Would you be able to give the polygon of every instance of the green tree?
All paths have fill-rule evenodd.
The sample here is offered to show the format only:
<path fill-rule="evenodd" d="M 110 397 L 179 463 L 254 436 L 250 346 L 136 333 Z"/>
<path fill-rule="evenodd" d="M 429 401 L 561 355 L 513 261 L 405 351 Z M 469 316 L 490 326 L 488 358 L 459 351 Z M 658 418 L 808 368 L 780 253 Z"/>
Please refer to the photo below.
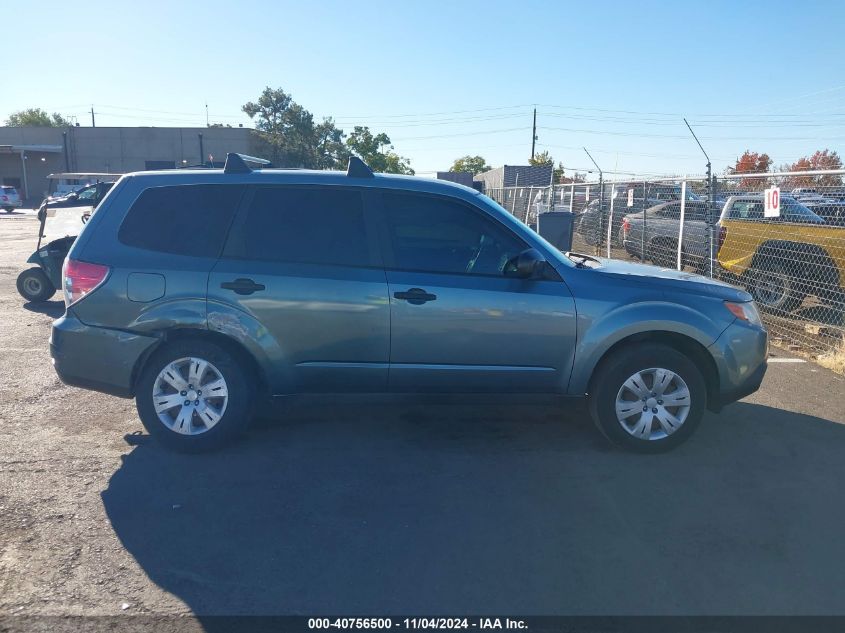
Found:
<path fill-rule="evenodd" d="M 545 150 L 537 154 L 532 158 L 529 159 L 529 164 L 533 166 L 553 166 L 554 164 L 553 159 L 547 150 Z"/>
<path fill-rule="evenodd" d="M 408 159 L 397 154 L 387 134 L 383 133 L 374 134 L 365 126 L 355 126 L 353 131 L 346 140 L 346 144 L 351 152 L 361 158 L 374 172 L 405 174 L 413 175 L 414 171 L 411 167 Z"/>
<path fill-rule="evenodd" d="M 327 118 L 315 126 L 315 161 L 313 166 L 318 169 L 345 169 L 351 152 L 344 141 L 344 134 L 342 130 L 337 128 L 331 118 Z"/>
<path fill-rule="evenodd" d="M 455 160 L 451 166 L 450 171 L 455 172 L 468 172 L 473 174 L 473 176 L 491 169 L 493 168 L 487 164 L 485 159 L 479 155 L 474 156 L 466 155 Z"/>
<path fill-rule="evenodd" d="M 294 101 L 291 96 L 280 89 L 274 89 L 267 87 L 257 101 L 245 104 L 242 109 L 250 118 L 256 120 L 256 129 L 265 145 L 264 150 L 268 152 L 271 160 L 275 165 L 287 167 L 315 167 L 316 155 L 315 129 L 312 114 Z"/>
<path fill-rule="evenodd" d="M 22 127 L 26 126 L 41 127 L 63 127 L 70 126 L 70 122 L 57 113 L 49 114 L 45 111 L 39 108 L 31 108 L 11 113 L 4 123 L 11 127 Z"/>

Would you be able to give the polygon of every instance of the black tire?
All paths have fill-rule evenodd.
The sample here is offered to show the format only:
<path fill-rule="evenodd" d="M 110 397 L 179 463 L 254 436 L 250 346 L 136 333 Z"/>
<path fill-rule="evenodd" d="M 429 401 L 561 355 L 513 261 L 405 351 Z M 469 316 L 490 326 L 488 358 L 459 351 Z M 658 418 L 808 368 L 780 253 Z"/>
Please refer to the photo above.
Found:
<path fill-rule="evenodd" d="M 588 405 L 591 416 L 598 429 L 613 443 L 620 447 L 639 453 L 658 453 L 673 449 L 687 440 L 699 425 L 707 405 L 707 392 L 704 378 L 693 360 L 671 347 L 656 343 L 641 343 L 624 347 L 602 361 L 592 377 Z M 616 401 L 623 384 L 636 373 L 652 368 L 667 369 L 681 378 L 689 391 L 690 403 L 686 419 L 670 434 L 660 437 L 662 427 L 656 415 L 652 416 L 652 431 L 655 436 L 652 440 L 636 437 L 623 426 L 616 416 Z M 668 411 L 674 415 L 679 413 L 678 407 L 667 407 Z M 638 409 L 629 419 L 632 426 L 636 423 L 633 417 L 641 413 Z M 645 385 L 651 388 L 655 385 Z"/>
<path fill-rule="evenodd" d="M 12 207 L 4 207 L 5 212 L 11 214 L 14 208 Z"/>
<path fill-rule="evenodd" d="M 40 268 L 34 267 L 24 271 L 18 276 L 16 284 L 18 291 L 24 299 L 30 302 L 37 303 L 46 301 L 52 297 L 55 293 L 56 289 L 46 275 Z"/>
<path fill-rule="evenodd" d="M 661 267 L 674 269 L 677 265 L 677 244 L 671 242 L 663 239 L 659 239 L 651 242 L 647 245 L 648 253 L 648 258 L 656 265 Z"/>
<path fill-rule="evenodd" d="M 756 265 L 749 271 L 746 285 L 747 289 L 762 309 L 773 312 L 790 312 L 796 309 L 803 301 L 805 296 L 799 289 L 797 280 L 789 274 L 784 262 L 774 259 L 766 259 L 760 265 Z"/>
<path fill-rule="evenodd" d="M 166 447 L 181 452 L 202 452 L 216 449 L 232 442 L 247 430 L 254 412 L 255 384 L 256 377 L 237 357 L 216 343 L 197 339 L 189 339 L 167 344 L 152 355 L 145 365 L 136 386 L 136 407 L 142 422 L 149 434 Z M 228 397 L 223 408 L 221 399 L 212 397 L 207 400 L 196 400 L 197 406 L 186 425 L 197 432 L 193 434 L 183 434 L 166 425 L 156 411 L 154 391 L 160 372 L 173 362 L 190 358 L 197 358 L 211 363 L 202 386 L 212 378 L 215 370 L 225 381 Z M 203 431 L 204 423 L 199 411 L 207 404 L 224 410 L 218 421 Z M 173 409 L 161 413 L 167 419 L 177 419 L 182 404 L 176 404 Z M 162 398 L 178 395 L 173 387 L 162 383 L 169 391 L 161 390 Z M 183 365 L 179 377 L 188 379 L 190 364 Z M 184 392 L 180 392 L 179 400 Z"/>

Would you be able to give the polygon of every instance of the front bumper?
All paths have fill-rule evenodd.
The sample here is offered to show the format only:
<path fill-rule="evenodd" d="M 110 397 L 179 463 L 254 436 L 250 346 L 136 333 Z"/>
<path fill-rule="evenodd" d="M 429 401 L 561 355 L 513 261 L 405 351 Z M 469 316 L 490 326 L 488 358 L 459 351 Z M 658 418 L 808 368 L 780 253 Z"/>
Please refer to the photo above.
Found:
<path fill-rule="evenodd" d="M 719 390 L 711 400 L 709 408 L 716 411 L 727 405 L 751 394 L 760 388 L 767 369 L 768 337 L 766 330 L 761 328 L 744 324 L 737 321 L 727 328 L 710 349 L 717 364 L 719 376 Z"/>
<path fill-rule="evenodd" d="M 122 397 L 133 397 L 135 371 L 139 361 L 158 343 L 159 339 L 113 329 L 90 326 L 83 323 L 69 311 L 53 323 L 50 340 L 50 348 L 54 367 L 60 379 L 66 384 Z"/>

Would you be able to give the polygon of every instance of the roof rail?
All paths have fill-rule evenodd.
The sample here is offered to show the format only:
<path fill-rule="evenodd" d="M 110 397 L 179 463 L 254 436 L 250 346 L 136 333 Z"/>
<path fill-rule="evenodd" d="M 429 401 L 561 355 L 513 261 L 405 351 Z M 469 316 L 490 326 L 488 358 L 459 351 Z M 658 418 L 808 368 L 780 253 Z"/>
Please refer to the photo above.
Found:
<path fill-rule="evenodd" d="M 271 162 L 267 160 L 242 154 L 234 153 L 228 153 L 224 167 L 224 173 L 228 174 L 233 173 L 248 173 L 252 171 L 251 164 L 258 168 L 271 166 Z"/>
<path fill-rule="evenodd" d="M 348 163 L 347 176 L 349 177 L 364 178 L 373 178 L 374 176 L 373 172 L 369 166 L 361 159 L 355 156 L 351 156 Z"/>

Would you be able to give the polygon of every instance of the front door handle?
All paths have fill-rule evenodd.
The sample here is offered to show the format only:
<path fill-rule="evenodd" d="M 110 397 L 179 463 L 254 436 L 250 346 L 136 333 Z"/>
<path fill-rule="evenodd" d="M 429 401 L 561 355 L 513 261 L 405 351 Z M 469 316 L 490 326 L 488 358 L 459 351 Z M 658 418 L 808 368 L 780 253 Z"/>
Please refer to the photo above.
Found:
<path fill-rule="evenodd" d="M 236 294 L 243 295 L 248 295 L 257 291 L 261 291 L 265 289 L 265 285 L 257 283 L 250 279 L 244 278 L 239 278 L 233 281 L 220 283 L 220 287 L 224 289 L 233 290 Z"/>
<path fill-rule="evenodd" d="M 429 293 L 422 289 L 418 288 L 412 288 L 403 292 L 395 292 L 394 295 L 395 299 L 405 300 L 409 303 L 415 305 L 421 305 L 429 301 L 433 301 L 437 299 L 436 295 Z"/>

